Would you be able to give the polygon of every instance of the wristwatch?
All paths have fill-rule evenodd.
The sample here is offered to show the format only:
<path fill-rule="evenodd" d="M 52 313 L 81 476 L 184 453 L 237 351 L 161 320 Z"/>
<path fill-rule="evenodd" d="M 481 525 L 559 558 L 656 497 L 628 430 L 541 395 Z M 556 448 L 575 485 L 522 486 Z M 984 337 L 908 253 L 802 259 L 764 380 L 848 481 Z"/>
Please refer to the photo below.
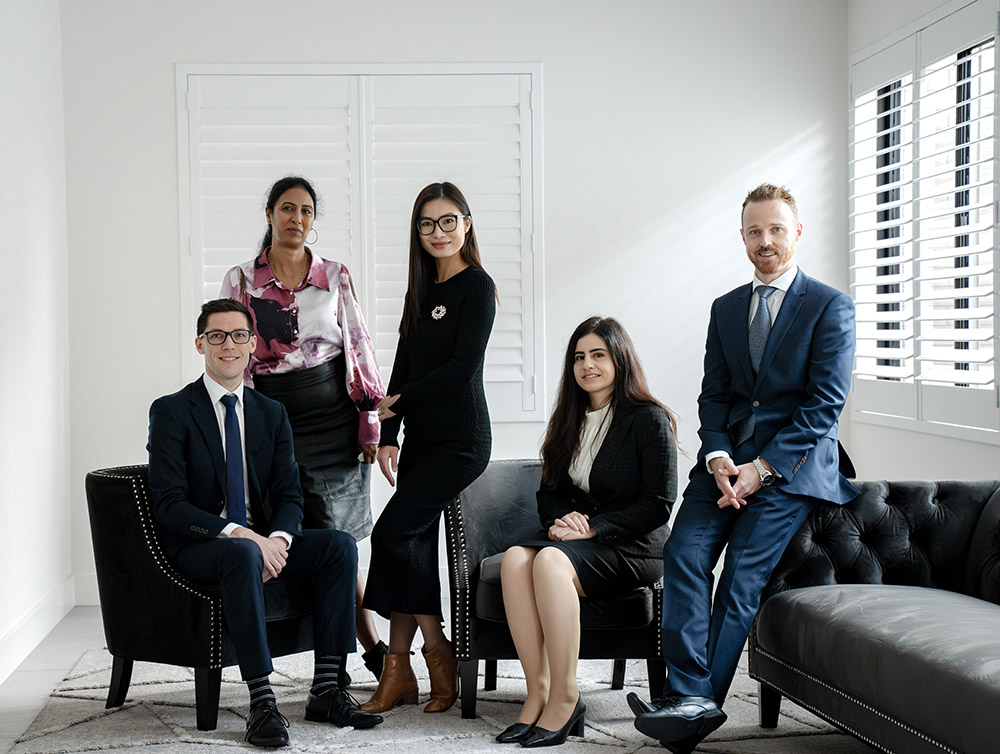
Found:
<path fill-rule="evenodd" d="M 766 468 L 759 457 L 753 460 L 753 464 L 760 477 L 760 483 L 762 487 L 767 487 L 773 485 L 778 480 L 778 476 Z"/>

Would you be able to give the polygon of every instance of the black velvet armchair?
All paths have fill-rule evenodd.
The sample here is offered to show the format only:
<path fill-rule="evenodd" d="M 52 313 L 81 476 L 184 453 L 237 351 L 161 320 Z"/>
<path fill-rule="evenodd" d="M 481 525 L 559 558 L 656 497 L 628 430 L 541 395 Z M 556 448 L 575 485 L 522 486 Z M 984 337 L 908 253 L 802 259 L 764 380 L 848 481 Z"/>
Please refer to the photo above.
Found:
<path fill-rule="evenodd" d="M 518 541 L 541 530 L 535 495 L 541 479 L 541 463 L 535 460 L 492 461 L 484 474 L 458 497 L 445 511 L 446 536 L 448 551 L 454 652 L 460 664 L 462 718 L 475 718 L 479 660 L 485 660 L 485 690 L 496 689 L 497 659 L 516 659 L 516 652 L 507 626 L 499 580 L 499 560 L 503 552 Z M 647 659 L 650 695 L 659 697 L 666 678 L 659 638 L 663 591 L 659 583 L 653 588 L 636 589 L 613 598 L 581 600 L 581 659 L 613 659 L 612 688 L 623 689 L 626 659 Z"/>
<path fill-rule="evenodd" d="M 219 590 L 190 583 L 167 561 L 159 544 L 158 527 L 151 514 L 146 465 L 97 470 L 86 475 L 86 487 L 101 608 L 108 650 L 114 656 L 107 708 L 123 705 L 127 696 L 134 660 L 192 667 L 195 675 L 197 726 L 201 731 L 216 729 L 222 669 L 237 663 L 223 617 Z M 274 657 L 310 650 L 313 646 L 311 590 L 301 584 L 281 580 L 265 583 L 268 642 Z"/>

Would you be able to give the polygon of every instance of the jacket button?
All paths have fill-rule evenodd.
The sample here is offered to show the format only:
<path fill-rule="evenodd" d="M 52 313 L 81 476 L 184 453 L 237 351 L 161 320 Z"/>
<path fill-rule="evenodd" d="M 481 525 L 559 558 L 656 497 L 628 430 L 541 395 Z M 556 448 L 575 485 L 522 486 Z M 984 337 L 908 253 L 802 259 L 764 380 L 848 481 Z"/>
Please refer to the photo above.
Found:
<path fill-rule="evenodd" d="M 756 400 L 752 402 L 752 406 L 755 408 L 760 406 L 760 402 Z"/>

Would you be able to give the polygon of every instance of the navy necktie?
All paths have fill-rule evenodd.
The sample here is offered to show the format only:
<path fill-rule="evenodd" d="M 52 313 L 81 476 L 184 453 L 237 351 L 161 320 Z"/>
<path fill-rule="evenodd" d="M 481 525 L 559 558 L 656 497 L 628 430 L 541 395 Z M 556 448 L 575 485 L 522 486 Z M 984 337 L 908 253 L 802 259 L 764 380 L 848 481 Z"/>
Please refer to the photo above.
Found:
<path fill-rule="evenodd" d="M 750 325 L 748 342 L 751 361 L 754 373 L 758 372 L 771 328 L 771 322 L 767 302 L 768 297 L 777 289 L 771 286 L 763 285 L 756 288 L 759 299 L 756 313 Z"/>
<path fill-rule="evenodd" d="M 243 454 L 239 424 L 236 408 L 237 399 L 236 395 L 225 395 L 220 399 L 227 409 L 224 422 L 225 432 L 226 457 L 227 473 L 227 517 L 229 521 L 242 526 L 247 525 L 243 467 Z"/>

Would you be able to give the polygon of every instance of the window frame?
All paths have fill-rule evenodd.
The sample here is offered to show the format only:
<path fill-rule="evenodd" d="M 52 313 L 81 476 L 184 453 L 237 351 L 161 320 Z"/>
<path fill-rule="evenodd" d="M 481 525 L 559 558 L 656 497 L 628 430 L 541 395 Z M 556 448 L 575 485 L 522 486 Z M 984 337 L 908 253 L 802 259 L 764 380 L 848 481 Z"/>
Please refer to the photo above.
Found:
<path fill-rule="evenodd" d="M 996 343 L 1000 328 L 1000 153 L 1000 112 L 1000 64 L 998 14 L 1000 3 L 995 0 L 956 0 L 935 10 L 851 57 L 849 61 L 849 95 L 848 112 L 850 151 L 848 194 L 852 212 L 850 230 L 852 237 L 856 230 L 854 223 L 855 107 L 861 95 L 873 93 L 902 78 L 911 76 L 913 88 L 913 129 L 919 116 L 920 96 L 916 83 L 928 72 L 929 61 L 921 62 L 922 34 L 941 22 L 946 33 L 963 26 L 960 10 L 977 20 L 990 16 L 992 23 L 978 36 L 964 39 L 964 49 L 977 46 L 993 35 L 993 133 L 992 178 L 993 330 L 994 336 L 992 402 L 979 393 L 980 404 L 991 403 L 992 417 L 987 415 L 984 424 L 992 423 L 992 427 L 975 427 L 927 417 L 928 410 L 938 409 L 944 400 L 960 402 L 972 395 L 957 385 L 928 384 L 916 374 L 919 345 L 915 343 L 913 382 L 897 382 L 860 378 L 858 373 L 869 374 L 855 365 L 855 376 L 851 402 L 851 421 L 1000 446 L 1000 347 Z M 915 342 L 920 334 L 919 249 L 914 248 L 913 271 L 907 281 L 911 287 L 911 301 L 918 306 L 912 317 L 917 330 L 912 334 Z M 852 242 L 850 256 L 852 297 L 856 295 L 856 286 L 870 284 L 857 281 L 857 265 Z M 914 208 L 907 221 L 915 228 L 922 220 L 916 206 L 918 196 L 910 196 Z M 910 165 L 918 165 L 920 158 L 918 151 L 919 135 L 914 131 Z M 908 64 L 898 71 L 889 69 L 899 65 L 902 59 Z M 857 85 L 858 72 L 865 84 Z M 875 56 L 882 56 L 882 61 L 874 61 Z"/>
<path fill-rule="evenodd" d="M 189 116 L 189 78 L 193 76 L 234 75 L 268 76 L 334 76 L 479 75 L 483 74 L 516 75 L 529 82 L 530 129 L 521 139 L 525 154 L 530 155 L 531 173 L 527 180 L 530 186 L 530 197 L 522 199 L 523 223 L 527 246 L 521 255 L 522 279 L 529 277 L 528 295 L 523 300 L 524 312 L 520 331 L 523 335 L 524 397 L 521 410 L 490 406 L 493 423 L 539 422 L 545 420 L 544 353 L 543 175 L 543 127 L 541 102 L 542 64 L 537 62 L 508 63 L 416 64 L 319 63 L 281 64 L 182 63 L 176 65 L 176 81 L 180 286 L 180 362 L 183 378 L 192 378 L 201 373 L 201 365 L 191 347 L 188 323 L 196 313 L 201 301 L 203 258 L 195 243 L 194 229 L 201 225 L 200 208 L 192 205 L 192 150 L 198 136 Z M 350 264 L 360 305 L 374 337 L 376 333 L 375 288 L 374 272 L 376 264 L 373 230 L 374 220 L 365 208 L 374 193 L 364 190 L 359 201 L 359 209 L 352 218 L 354 257 Z M 356 142 L 371 125 L 355 122 L 359 129 L 351 137 Z M 381 371 L 387 376 L 391 364 L 380 364 Z M 369 159 L 362 146 L 358 159 Z M 502 297 L 498 314 L 502 313 Z"/>

